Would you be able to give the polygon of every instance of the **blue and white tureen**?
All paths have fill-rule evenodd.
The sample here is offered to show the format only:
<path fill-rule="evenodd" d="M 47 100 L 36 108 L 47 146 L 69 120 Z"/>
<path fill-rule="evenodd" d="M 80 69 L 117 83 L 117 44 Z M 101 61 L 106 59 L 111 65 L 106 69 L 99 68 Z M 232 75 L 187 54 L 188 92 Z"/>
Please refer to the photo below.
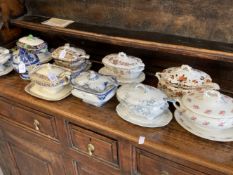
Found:
<path fill-rule="evenodd" d="M 71 80 L 71 82 L 73 86 L 72 94 L 77 97 L 81 99 L 85 102 L 99 107 L 101 106 L 112 98 L 115 94 L 118 86 L 118 81 L 114 78 L 115 77 L 102 75 L 93 71 L 89 71 L 87 72 L 82 72 L 79 76 L 75 77 Z"/>
<path fill-rule="evenodd" d="M 28 36 L 24 37 L 23 37 L 18 40 L 17 45 L 18 49 L 19 49 L 18 53 L 14 55 L 13 60 L 13 65 L 16 72 L 20 73 L 21 78 L 23 79 L 30 80 L 28 72 L 29 71 L 41 63 L 39 56 L 42 53 L 47 52 L 47 44 L 42 40 L 38 38 L 31 35 Z"/>

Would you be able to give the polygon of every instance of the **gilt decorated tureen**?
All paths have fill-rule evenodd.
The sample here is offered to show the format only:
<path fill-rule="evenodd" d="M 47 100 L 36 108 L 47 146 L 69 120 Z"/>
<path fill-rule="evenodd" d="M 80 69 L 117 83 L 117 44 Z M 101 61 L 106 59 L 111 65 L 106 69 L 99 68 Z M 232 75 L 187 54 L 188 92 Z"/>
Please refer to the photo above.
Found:
<path fill-rule="evenodd" d="M 163 72 L 159 73 L 161 72 L 156 73 L 156 77 L 159 79 L 158 88 L 162 89 L 168 96 L 173 97 L 179 97 L 188 93 L 191 93 L 195 91 L 201 91 L 210 89 L 218 90 L 220 89 L 218 84 L 212 82 L 212 80 L 210 76 L 206 73 L 202 71 L 193 68 L 187 65 L 183 65 L 180 67 L 173 67 L 166 69 Z"/>

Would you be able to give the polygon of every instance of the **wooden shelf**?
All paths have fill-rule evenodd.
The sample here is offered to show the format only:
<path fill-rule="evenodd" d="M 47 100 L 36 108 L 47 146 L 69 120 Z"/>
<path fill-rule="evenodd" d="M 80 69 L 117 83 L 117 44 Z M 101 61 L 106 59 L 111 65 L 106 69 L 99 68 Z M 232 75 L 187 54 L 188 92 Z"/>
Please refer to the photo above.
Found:
<path fill-rule="evenodd" d="M 162 34 L 150 32 L 144 32 L 132 31 L 114 28 L 98 26 L 94 25 L 80 23 L 76 22 L 70 25 L 66 28 L 51 27 L 40 23 L 50 18 L 38 16 L 24 16 L 17 19 L 12 20 L 11 23 L 16 26 L 27 29 L 43 32 L 54 32 L 58 34 L 67 35 L 83 39 L 100 42 L 123 46 L 144 49 L 163 52 L 180 55 L 195 57 L 199 58 L 212 60 L 216 60 L 233 63 L 233 44 L 222 43 L 200 40 Z"/>

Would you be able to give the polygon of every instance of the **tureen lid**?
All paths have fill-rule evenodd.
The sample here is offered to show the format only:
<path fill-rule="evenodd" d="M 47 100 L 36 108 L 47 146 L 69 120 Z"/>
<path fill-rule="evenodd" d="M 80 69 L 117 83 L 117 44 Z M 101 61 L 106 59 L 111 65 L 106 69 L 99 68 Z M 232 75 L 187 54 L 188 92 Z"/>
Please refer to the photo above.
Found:
<path fill-rule="evenodd" d="M 141 59 L 136 57 L 127 55 L 123 52 L 119 52 L 118 54 L 111 54 L 104 57 L 102 61 L 103 63 L 104 64 L 112 67 L 116 67 L 126 69 L 138 68 L 142 70 L 144 70 L 145 65 L 144 64 Z"/>
<path fill-rule="evenodd" d="M 174 85 L 175 86 L 179 86 L 196 87 L 203 86 L 209 83 L 209 84 L 212 83 L 212 79 L 211 78 L 208 74 L 204 72 L 193 68 L 187 65 L 183 65 L 180 67 L 173 67 L 166 69 L 161 73 L 157 73 L 156 75 L 159 79 L 163 79 L 167 82 Z"/>
<path fill-rule="evenodd" d="M 86 54 L 85 50 L 78 48 L 69 46 L 71 45 L 69 44 L 65 44 L 65 45 L 60 47 L 53 51 L 52 56 L 55 59 L 65 61 L 71 62 L 76 61 L 82 59 L 89 59 L 90 56 Z"/>
<path fill-rule="evenodd" d="M 91 93 L 98 94 L 103 93 L 112 89 L 118 86 L 118 83 L 114 77 L 110 76 L 102 75 L 94 71 L 86 71 L 88 72 L 83 72 L 79 75 L 71 80 L 72 84 L 73 84 L 74 88 L 78 89 Z"/>
<path fill-rule="evenodd" d="M 38 46 L 45 43 L 43 40 L 37 37 L 32 36 L 34 35 L 29 35 L 24 37 L 23 37 L 19 39 L 19 41 L 22 45 L 23 44 L 34 47 Z"/>
<path fill-rule="evenodd" d="M 144 106 L 155 106 L 163 104 L 166 102 L 167 102 L 167 96 L 160 90 L 156 88 L 151 86 L 139 83 L 137 84 L 130 84 L 124 85 L 119 88 L 117 92 L 117 97 L 119 101 L 123 101 L 130 104 Z"/>
<path fill-rule="evenodd" d="M 38 82 L 41 84 L 50 85 L 48 84 L 58 85 L 64 83 L 64 81 L 69 81 L 70 75 L 71 73 L 66 69 L 62 67 L 57 66 L 53 64 L 48 64 L 50 63 L 46 64 L 40 65 L 36 67 L 31 71 L 29 72 L 30 78 L 33 81 Z"/>
<path fill-rule="evenodd" d="M 182 104 L 187 108 L 192 111 L 201 115 L 212 118 L 233 118 L 233 98 L 230 97 L 222 94 L 220 92 L 213 90 L 208 90 L 204 92 L 197 92 L 183 96 L 182 100 Z"/>

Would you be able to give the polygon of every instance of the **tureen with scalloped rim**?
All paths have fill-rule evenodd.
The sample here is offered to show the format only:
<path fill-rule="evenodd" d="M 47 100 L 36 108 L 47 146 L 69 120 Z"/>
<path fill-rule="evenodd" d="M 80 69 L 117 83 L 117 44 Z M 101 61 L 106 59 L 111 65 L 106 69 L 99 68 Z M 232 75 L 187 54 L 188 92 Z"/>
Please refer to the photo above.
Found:
<path fill-rule="evenodd" d="M 189 121 L 199 127 L 206 129 L 225 129 L 233 127 L 233 98 L 230 97 L 222 94 L 220 92 L 213 90 L 206 90 L 208 91 L 201 92 L 197 92 L 190 94 L 184 95 L 181 99 L 177 99 L 177 100 L 179 104 L 175 103 L 174 104 L 177 110 L 178 110 L 183 113 L 182 114 L 186 116 Z"/>
<path fill-rule="evenodd" d="M 166 110 L 168 109 L 168 102 L 167 104 L 168 99 L 166 95 L 160 90 L 151 86 L 142 84 L 138 84 L 129 84 L 121 86 L 117 92 L 117 99 L 121 102 L 119 103 L 123 104 L 128 107 L 131 112 L 137 115 L 140 115 L 142 118 L 151 120 L 157 117 L 161 114 Z"/>
<path fill-rule="evenodd" d="M 210 76 L 206 73 L 202 71 L 193 68 L 187 65 L 183 65 L 180 67 L 173 67 L 166 69 L 162 72 L 158 72 L 157 71 L 156 76 L 159 80 L 158 87 L 166 92 L 167 95 L 172 97 L 176 97 L 181 96 L 188 93 L 192 93 L 194 91 L 201 91 L 210 89 L 218 90 L 220 89 L 218 84 L 212 82 L 212 80 Z"/>
<path fill-rule="evenodd" d="M 72 92 L 73 95 L 81 99 L 86 102 L 96 106 L 101 106 L 109 100 L 114 96 L 118 85 L 118 83 L 115 78 L 111 76 L 107 76 L 96 73 L 98 72 L 91 71 L 87 71 L 89 72 L 83 72 L 79 75 L 75 77 L 71 80 L 74 90 Z"/>

